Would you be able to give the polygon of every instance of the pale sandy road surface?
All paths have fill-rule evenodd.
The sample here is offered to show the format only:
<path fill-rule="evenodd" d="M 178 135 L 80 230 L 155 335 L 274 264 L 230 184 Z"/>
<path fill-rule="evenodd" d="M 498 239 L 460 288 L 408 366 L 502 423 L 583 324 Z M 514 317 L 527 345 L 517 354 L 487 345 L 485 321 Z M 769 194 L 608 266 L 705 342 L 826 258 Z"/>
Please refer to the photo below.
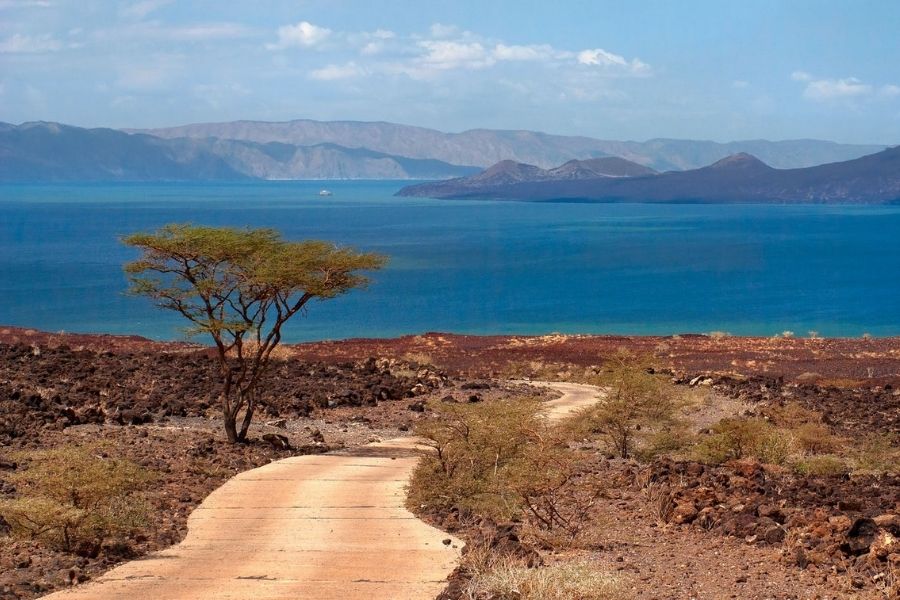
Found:
<path fill-rule="evenodd" d="M 431 600 L 443 589 L 447 575 L 457 566 L 461 541 L 421 521 L 405 508 L 405 486 L 418 460 L 415 438 L 400 438 L 358 448 L 352 455 L 335 454 L 293 457 L 239 474 L 209 495 L 188 519 L 188 534 L 180 544 L 115 568 L 94 581 L 45 597 L 57 600 L 192 600 L 196 599 L 287 600 L 305 599 L 376 600 Z M 561 391 L 562 397 L 546 402 L 548 418 L 559 419 L 595 401 L 598 391 L 591 386 L 531 382 Z"/>

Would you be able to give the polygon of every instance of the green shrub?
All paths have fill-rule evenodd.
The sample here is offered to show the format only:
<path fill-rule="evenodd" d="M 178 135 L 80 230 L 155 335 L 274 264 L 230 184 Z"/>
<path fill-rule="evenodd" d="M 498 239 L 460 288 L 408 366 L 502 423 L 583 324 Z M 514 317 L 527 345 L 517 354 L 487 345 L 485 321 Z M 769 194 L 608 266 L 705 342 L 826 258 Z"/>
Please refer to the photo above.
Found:
<path fill-rule="evenodd" d="M 9 479 L 18 489 L 18 498 L 0 501 L 0 514 L 11 526 L 13 535 L 41 541 L 53 547 L 70 552 L 83 543 L 98 547 L 108 537 L 129 531 L 141 525 L 147 513 L 142 504 L 133 494 L 150 480 L 151 476 L 139 466 L 129 461 L 109 458 L 99 446 L 69 447 L 24 453 L 20 457 L 28 468 L 11 475 Z"/>
<path fill-rule="evenodd" d="M 707 463 L 718 464 L 733 459 L 745 458 L 752 455 L 754 449 L 759 443 L 769 425 L 764 421 L 757 419 L 726 418 L 713 426 L 711 434 L 701 439 L 697 445 L 695 451 L 699 459 Z"/>
<path fill-rule="evenodd" d="M 601 374 L 592 382 L 604 389 L 604 395 L 596 404 L 578 413 L 569 421 L 568 426 L 579 437 L 598 435 L 605 440 L 611 451 L 623 458 L 629 458 L 642 438 L 678 425 L 677 411 L 680 405 L 680 398 L 673 385 L 661 377 L 654 375 L 648 358 L 620 350 L 604 362 Z"/>
<path fill-rule="evenodd" d="M 567 447 L 556 428 L 550 426 L 540 414 L 540 401 L 530 400 L 496 401 L 475 404 L 433 403 L 431 418 L 419 422 L 415 432 L 434 450 L 422 459 L 413 474 L 408 489 L 409 507 L 433 511 L 458 509 L 467 514 L 485 516 L 500 521 L 523 517 L 538 529 L 549 532 L 561 531 L 573 538 L 580 533 L 588 517 L 588 509 L 604 488 L 590 472 L 579 467 L 576 453 Z"/>
<path fill-rule="evenodd" d="M 786 435 L 784 431 L 771 427 L 765 429 L 762 435 L 753 449 L 752 453 L 760 462 L 777 465 L 783 465 L 787 464 L 788 460 L 794 449 L 793 441 L 790 435 Z"/>
<path fill-rule="evenodd" d="M 694 437 L 687 429 L 680 427 L 672 427 L 647 435 L 640 447 L 634 452 L 639 460 L 646 462 L 651 461 L 657 457 L 665 455 L 672 455 L 680 453 L 691 446 L 694 441 Z"/>
<path fill-rule="evenodd" d="M 803 458 L 793 465 L 796 472 L 802 475 L 817 476 L 838 476 L 847 474 L 850 470 L 844 460 L 837 456 L 833 455 L 817 455 Z"/>

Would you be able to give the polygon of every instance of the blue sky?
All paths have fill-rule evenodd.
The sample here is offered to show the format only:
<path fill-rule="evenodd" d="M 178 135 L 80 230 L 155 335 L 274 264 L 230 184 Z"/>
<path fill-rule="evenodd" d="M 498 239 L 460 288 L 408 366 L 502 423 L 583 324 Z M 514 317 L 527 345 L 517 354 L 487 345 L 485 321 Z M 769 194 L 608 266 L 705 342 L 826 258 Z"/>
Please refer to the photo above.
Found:
<path fill-rule="evenodd" d="M 725 140 L 815 138 L 849 142 L 900 144 L 900 2 L 892 0 L 597 1 L 328 1 L 99 0 L 0 0 L 0 121 L 55 120 L 83 126 L 152 127 L 202 121 L 318 119 L 385 120 L 454 131 L 480 127 L 532 129 L 613 139 L 685 138 Z"/>

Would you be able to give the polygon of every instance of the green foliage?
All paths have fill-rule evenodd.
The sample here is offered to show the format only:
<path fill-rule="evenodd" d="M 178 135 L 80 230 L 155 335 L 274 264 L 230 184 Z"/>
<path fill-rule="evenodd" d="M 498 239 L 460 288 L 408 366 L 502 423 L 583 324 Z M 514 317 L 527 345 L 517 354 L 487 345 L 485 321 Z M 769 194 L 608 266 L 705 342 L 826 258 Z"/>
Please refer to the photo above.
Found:
<path fill-rule="evenodd" d="M 789 455 L 791 448 L 790 438 L 785 436 L 769 423 L 761 419 L 730 418 L 722 420 L 712 428 L 712 433 L 702 438 L 695 447 L 695 454 L 699 460 L 713 464 L 719 464 L 732 459 L 755 457 L 760 461 L 776 464 L 783 464 Z"/>
<path fill-rule="evenodd" d="M 634 453 L 641 461 L 648 462 L 660 456 L 678 454 L 690 447 L 694 441 L 694 437 L 684 426 L 676 425 L 651 433 L 644 438 L 643 443 Z"/>
<path fill-rule="evenodd" d="M 231 442 L 244 440 L 255 410 L 257 386 L 267 369 L 272 352 L 280 342 L 283 324 L 306 307 L 310 300 L 333 298 L 368 283 L 361 272 L 381 268 L 387 260 L 382 256 L 362 253 L 321 241 L 284 242 L 276 231 L 269 229 L 245 229 L 206 227 L 187 224 L 170 224 L 153 233 L 139 233 L 124 238 L 123 243 L 141 250 L 141 258 L 124 266 L 131 282 L 130 293 L 148 297 L 164 308 L 176 311 L 189 321 L 189 334 L 210 334 L 215 344 L 223 378 L 222 397 L 226 432 Z M 239 432 L 235 422 L 243 409 L 244 419 Z"/>
<path fill-rule="evenodd" d="M 576 434 L 587 436 L 598 434 L 603 437 L 614 452 L 623 458 L 630 457 L 640 437 L 675 427 L 680 423 L 677 417 L 679 405 L 678 394 L 672 385 L 662 378 L 653 374 L 648 358 L 637 356 L 621 349 L 604 363 L 600 376 L 594 382 L 605 390 L 605 394 L 597 404 L 580 412 L 571 422 Z"/>
<path fill-rule="evenodd" d="M 65 447 L 22 454 L 21 458 L 28 464 L 28 468 L 10 475 L 8 479 L 18 487 L 19 497 L 0 501 L 0 515 L 10 523 L 14 535 L 39 540 L 66 551 L 71 551 L 82 542 L 98 546 L 107 537 L 128 531 L 140 525 L 146 515 L 142 503 L 133 495 L 152 479 L 151 475 L 130 461 L 109 458 L 100 446 L 84 447 Z"/>
<path fill-rule="evenodd" d="M 604 488 L 594 475 L 578 466 L 576 456 L 540 414 L 540 403 L 529 398 L 510 401 L 491 401 L 475 404 L 435 403 L 432 408 L 432 417 L 420 422 L 415 431 L 435 450 L 420 461 L 409 484 L 408 502 L 410 506 L 430 511 L 456 508 L 467 514 L 486 516 L 501 521 L 516 518 L 525 518 L 540 532 L 574 538 L 580 534 L 586 522 L 588 510 Z"/>
<path fill-rule="evenodd" d="M 508 520 L 521 511 L 521 503 L 509 483 L 529 474 L 521 472 L 528 467 L 539 433 L 544 427 L 538 414 L 539 404 L 536 400 L 524 399 L 513 401 L 491 401 L 475 404 L 433 403 L 431 418 L 419 422 L 415 431 L 435 450 L 423 458 L 412 477 L 408 498 L 411 505 L 433 510 L 456 508 L 502 520 Z"/>
<path fill-rule="evenodd" d="M 801 475 L 818 476 L 839 476 L 849 473 L 850 469 L 845 461 L 836 455 L 818 455 L 806 457 L 799 460 L 793 464 L 794 470 Z"/>

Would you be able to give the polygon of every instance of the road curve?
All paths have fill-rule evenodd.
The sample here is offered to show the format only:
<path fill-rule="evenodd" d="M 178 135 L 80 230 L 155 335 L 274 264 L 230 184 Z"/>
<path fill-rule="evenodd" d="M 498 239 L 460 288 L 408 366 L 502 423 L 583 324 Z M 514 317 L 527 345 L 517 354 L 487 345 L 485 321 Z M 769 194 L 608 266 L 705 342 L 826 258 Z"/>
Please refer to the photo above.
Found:
<path fill-rule="evenodd" d="M 188 534 L 180 544 L 115 568 L 92 582 L 46 596 L 55 600 L 121 600 L 143 598 L 158 600 L 238 599 L 255 600 L 309 599 L 322 600 L 428 600 L 442 591 L 447 576 L 457 564 L 462 541 L 422 522 L 405 508 L 405 486 L 418 460 L 416 438 L 400 438 L 357 448 L 352 455 L 338 454 L 291 457 L 239 474 L 210 494 L 188 519 Z M 559 389 L 563 397 L 547 402 L 547 417 L 557 419 L 596 400 L 597 389 L 587 385 L 531 383 Z"/>

